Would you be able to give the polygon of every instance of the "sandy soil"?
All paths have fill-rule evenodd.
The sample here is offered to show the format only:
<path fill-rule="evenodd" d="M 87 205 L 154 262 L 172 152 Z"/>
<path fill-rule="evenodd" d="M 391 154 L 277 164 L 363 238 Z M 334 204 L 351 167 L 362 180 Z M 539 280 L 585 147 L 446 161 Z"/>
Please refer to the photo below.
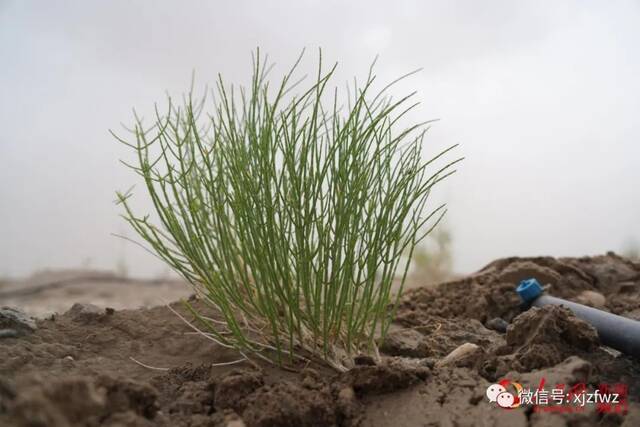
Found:
<path fill-rule="evenodd" d="M 118 309 L 153 307 L 188 297 L 192 292 L 189 285 L 178 279 L 167 277 L 145 280 L 123 277 L 109 271 L 85 270 L 44 270 L 24 279 L 0 281 L 0 304 L 19 308 L 34 317 L 43 318 L 56 313 L 64 313 L 75 303 L 90 303 L 103 307 L 110 307 Z"/>
<path fill-rule="evenodd" d="M 0 339 L 0 425 L 33 426 L 367 426 L 529 426 L 640 425 L 640 362 L 599 345 L 596 331 L 563 308 L 553 307 L 521 312 L 513 287 L 519 280 L 533 276 L 549 286 L 548 293 L 599 307 L 640 320 L 640 266 L 612 254 L 591 258 L 510 258 L 496 261 L 474 275 L 431 288 L 416 288 L 405 295 L 392 331 L 383 346 L 384 361 L 377 365 L 365 357 L 350 372 L 338 374 L 320 365 L 301 366 L 292 372 L 260 363 L 212 366 L 236 360 L 238 355 L 190 332 L 190 328 L 165 307 L 119 310 L 88 310 L 78 306 L 62 314 L 39 320 L 37 331 L 19 338 Z M 547 384 L 586 384 L 590 391 L 602 384 L 625 383 L 629 390 L 620 412 L 590 404 L 572 413 L 547 413 L 527 404 L 508 411 L 487 400 L 486 387 L 504 378 L 534 389 L 544 376 Z"/>

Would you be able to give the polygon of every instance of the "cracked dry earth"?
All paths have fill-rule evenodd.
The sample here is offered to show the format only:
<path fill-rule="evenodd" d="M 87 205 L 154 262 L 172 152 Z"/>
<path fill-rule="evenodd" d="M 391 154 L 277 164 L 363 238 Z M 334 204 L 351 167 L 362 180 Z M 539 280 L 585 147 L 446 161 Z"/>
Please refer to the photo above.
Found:
<path fill-rule="evenodd" d="M 0 426 L 441 426 L 587 426 L 640 425 L 640 362 L 601 346 L 595 330 L 559 306 L 522 312 L 513 287 L 522 279 L 534 277 L 548 286 L 548 293 L 640 320 L 640 265 L 612 254 L 587 258 L 511 258 L 495 261 L 474 275 L 434 287 L 413 289 L 404 296 L 394 325 L 382 348 L 384 361 L 377 365 L 363 356 L 355 368 L 341 375 L 319 365 L 302 367 L 293 373 L 267 365 L 245 363 L 218 368 L 210 365 L 235 360 L 238 355 L 195 334 L 165 307 L 134 310 L 100 310 L 77 306 L 62 315 L 38 321 L 36 331 L 0 339 Z M 543 376 L 547 384 L 585 383 L 592 389 L 603 383 L 624 383 L 629 386 L 625 413 L 603 413 L 588 405 L 583 412 L 566 414 L 536 412 L 530 405 L 506 411 L 489 402 L 485 394 L 488 385 L 504 378 L 535 388 Z M 130 358 L 165 370 L 145 368 Z"/>

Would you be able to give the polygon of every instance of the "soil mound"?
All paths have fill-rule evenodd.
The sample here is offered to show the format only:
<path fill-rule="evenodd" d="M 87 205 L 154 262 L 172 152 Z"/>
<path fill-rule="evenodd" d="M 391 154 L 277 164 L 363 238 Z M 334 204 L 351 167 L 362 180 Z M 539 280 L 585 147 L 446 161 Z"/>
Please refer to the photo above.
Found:
<path fill-rule="evenodd" d="M 387 339 L 380 346 L 384 361 L 377 365 L 368 357 L 359 357 L 355 368 L 341 375 L 324 366 L 313 364 L 289 371 L 263 363 L 239 362 L 236 352 L 221 347 L 192 330 L 166 307 L 134 310 L 110 310 L 79 303 L 64 314 L 37 321 L 35 330 L 25 329 L 20 336 L 6 335 L 0 341 L 0 426 L 314 426 L 533 425 L 640 425 L 640 363 L 600 345 L 596 331 L 562 307 L 537 308 L 522 312 L 514 288 L 520 280 L 534 276 L 548 287 L 549 294 L 597 306 L 627 316 L 640 319 L 640 266 L 613 254 L 590 258 L 511 258 L 495 261 L 474 275 L 432 288 L 415 288 L 404 296 Z M 504 378 L 534 387 L 544 378 L 550 384 L 584 383 L 590 391 L 602 384 L 624 383 L 629 387 L 623 412 L 603 412 L 592 406 L 579 413 L 537 413 L 528 405 L 505 411 L 486 399 L 487 386 Z M 172 307 L 187 316 L 178 303 Z"/>

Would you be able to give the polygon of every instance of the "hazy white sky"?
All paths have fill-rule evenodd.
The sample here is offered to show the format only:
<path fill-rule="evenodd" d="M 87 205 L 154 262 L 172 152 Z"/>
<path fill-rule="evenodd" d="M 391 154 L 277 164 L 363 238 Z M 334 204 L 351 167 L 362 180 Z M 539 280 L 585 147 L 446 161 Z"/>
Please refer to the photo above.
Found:
<path fill-rule="evenodd" d="M 428 152 L 458 142 L 466 159 L 459 173 L 440 189 L 440 197 L 448 200 L 457 270 L 468 273 L 499 257 L 515 255 L 582 255 L 620 249 L 634 239 L 640 239 L 640 140 L 640 1 L 374 1 L 350 2 L 328 1 L 69 1 L 41 2 L 0 0 L 0 275 L 22 275 L 41 268 L 73 267 L 85 263 L 110 269 L 125 255 L 133 274 L 158 274 L 164 267 L 145 252 L 110 235 L 127 231 L 113 202 L 115 189 L 127 189 L 136 178 L 117 162 L 126 154 L 106 131 L 130 120 L 132 106 L 145 111 L 167 91 L 178 95 L 187 89 L 194 68 L 201 83 L 213 82 L 217 71 L 238 84 L 244 82 L 250 67 L 250 52 L 259 45 L 276 63 L 288 66 L 304 46 L 309 49 L 310 67 L 316 49 L 321 46 L 328 60 L 339 60 L 341 76 L 364 75 L 374 55 L 380 54 L 377 71 L 383 80 L 423 66 L 424 70 L 397 91 L 417 89 L 423 104 L 417 113 L 420 119 L 441 118 L 428 137 Z"/>

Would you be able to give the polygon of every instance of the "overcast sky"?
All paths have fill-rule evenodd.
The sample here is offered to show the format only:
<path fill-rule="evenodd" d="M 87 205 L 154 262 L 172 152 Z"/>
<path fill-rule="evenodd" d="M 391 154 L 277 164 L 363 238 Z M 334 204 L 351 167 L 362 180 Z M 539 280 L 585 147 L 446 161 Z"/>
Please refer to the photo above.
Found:
<path fill-rule="evenodd" d="M 113 201 L 115 190 L 127 189 L 137 179 L 117 162 L 126 154 L 107 131 L 131 120 L 131 107 L 146 111 L 157 101 L 162 101 L 166 90 L 177 95 L 188 89 L 193 69 L 200 83 L 212 83 L 219 71 L 231 82 L 246 83 L 251 51 L 258 46 L 284 68 L 306 47 L 311 71 L 316 48 L 321 47 L 327 59 L 340 62 L 339 84 L 354 74 L 363 78 L 374 55 L 380 54 L 377 70 L 381 79 L 391 79 L 421 66 L 425 70 L 397 88 L 399 94 L 416 88 L 423 103 L 416 113 L 418 119 L 440 118 L 427 139 L 426 154 L 454 143 L 462 143 L 458 153 L 467 157 L 458 174 L 442 187 L 438 195 L 449 203 L 448 226 L 453 233 L 456 270 L 472 272 L 495 258 L 516 255 L 583 255 L 621 249 L 640 237 L 640 27 L 640 1 L 351 1 L 107 1 L 0 1 L 0 275 L 22 275 L 38 269 L 86 265 L 110 269 L 124 256 L 135 275 L 155 275 L 165 268 L 145 252 L 109 234 L 128 232 Z"/>

